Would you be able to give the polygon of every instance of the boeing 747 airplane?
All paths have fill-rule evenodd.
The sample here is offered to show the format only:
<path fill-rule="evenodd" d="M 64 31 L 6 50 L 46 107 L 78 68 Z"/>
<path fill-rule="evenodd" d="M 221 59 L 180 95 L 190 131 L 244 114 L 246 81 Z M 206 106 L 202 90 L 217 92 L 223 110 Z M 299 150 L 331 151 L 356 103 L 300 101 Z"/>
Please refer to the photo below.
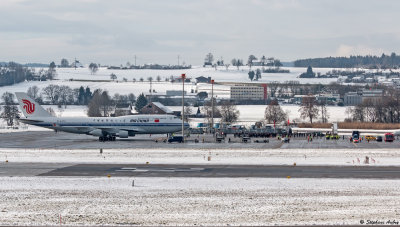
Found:
<path fill-rule="evenodd" d="M 20 117 L 19 121 L 28 124 L 65 132 L 91 135 L 99 137 L 99 141 L 115 141 L 116 137 L 123 138 L 127 138 L 136 134 L 166 134 L 181 131 L 182 127 L 182 120 L 173 115 L 132 115 L 116 117 L 55 117 L 51 115 L 33 99 L 25 93 L 15 92 L 24 117 Z M 184 127 L 188 128 L 189 124 L 185 123 Z"/>

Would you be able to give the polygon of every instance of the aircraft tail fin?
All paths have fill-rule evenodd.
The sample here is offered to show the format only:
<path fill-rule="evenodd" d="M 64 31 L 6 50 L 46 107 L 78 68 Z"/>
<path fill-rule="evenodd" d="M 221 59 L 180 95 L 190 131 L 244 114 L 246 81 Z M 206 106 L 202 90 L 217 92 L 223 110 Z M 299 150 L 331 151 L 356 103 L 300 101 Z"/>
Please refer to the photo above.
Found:
<path fill-rule="evenodd" d="M 15 93 L 19 103 L 19 105 L 25 117 L 52 117 L 50 113 L 49 113 L 32 98 L 27 95 L 26 93 L 21 92 L 17 92 Z"/>

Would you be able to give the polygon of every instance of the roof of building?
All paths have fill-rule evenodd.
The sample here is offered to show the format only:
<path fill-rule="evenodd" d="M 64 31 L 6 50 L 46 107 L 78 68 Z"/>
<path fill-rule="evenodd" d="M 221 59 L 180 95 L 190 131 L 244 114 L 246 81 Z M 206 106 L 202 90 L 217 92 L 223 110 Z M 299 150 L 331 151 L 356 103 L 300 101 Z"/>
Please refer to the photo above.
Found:
<path fill-rule="evenodd" d="M 198 76 L 200 77 L 196 77 L 195 79 L 209 79 L 209 78 L 202 76 Z"/>
<path fill-rule="evenodd" d="M 170 109 L 159 102 L 153 102 L 151 103 L 155 105 L 166 113 L 168 114 L 172 114 L 174 112 L 170 110 Z"/>

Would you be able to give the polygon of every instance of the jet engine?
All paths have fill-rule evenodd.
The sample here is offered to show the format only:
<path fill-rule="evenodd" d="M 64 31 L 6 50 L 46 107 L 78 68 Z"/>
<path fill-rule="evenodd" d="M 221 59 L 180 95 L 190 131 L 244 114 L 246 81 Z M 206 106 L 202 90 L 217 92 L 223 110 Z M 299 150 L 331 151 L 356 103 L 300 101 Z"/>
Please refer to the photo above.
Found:
<path fill-rule="evenodd" d="M 118 134 L 119 137 L 122 138 L 128 138 L 128 131 L 126 131 L 120 130 Z"/>
<path fill-rule="evenodd" d="M 103 136 L 103 131 L 100 129 L 96 129 L 94 130 L 89 132 L 89 134 L 90 134 L 94 136 L 99 136 L 99 137 Z"/>

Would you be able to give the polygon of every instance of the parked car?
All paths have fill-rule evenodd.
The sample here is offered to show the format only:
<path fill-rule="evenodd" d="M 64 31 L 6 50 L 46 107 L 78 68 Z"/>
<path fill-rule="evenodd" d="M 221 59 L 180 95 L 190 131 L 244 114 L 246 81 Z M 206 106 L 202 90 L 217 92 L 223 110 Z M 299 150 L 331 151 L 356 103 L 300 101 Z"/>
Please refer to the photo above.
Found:
<path fill-rule="evenodd" d="M 175 142 L 182 143 L 183 141 L 183 136 L 172 136 L 168 138 L 167 142 L 170 143 Z"/>
<path fill-rule="evenodd" d="M 377 142 L 382 142 L 383 141 L 383 137 L 381 136 L 377 136 L 376 139 Z"/>

